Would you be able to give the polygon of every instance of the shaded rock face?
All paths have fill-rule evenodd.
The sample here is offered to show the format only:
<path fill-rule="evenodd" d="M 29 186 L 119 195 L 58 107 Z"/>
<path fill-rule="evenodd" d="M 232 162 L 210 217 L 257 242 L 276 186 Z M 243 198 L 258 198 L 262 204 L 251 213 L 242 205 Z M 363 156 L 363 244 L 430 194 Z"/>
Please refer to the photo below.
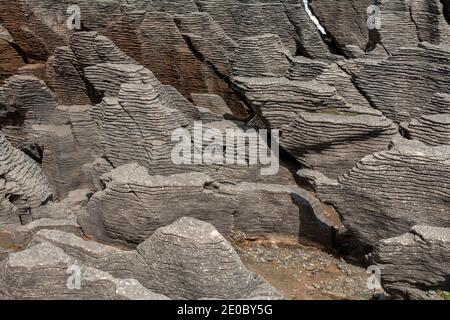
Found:
<path fill-rule="evenodd" d="M 2 133 L 0 133 L 0 181 L 1 187 L 0 226 L 12 224 L 19 224 L 21 215 L 30 215 L 32 210 L 38 209 L 47 202 L 51 200 L 54 192 L 48 180 L 37 163 L 24 153 L 12 146 Z"/>
<path fill-rule="evenodd" d="M 414 227 L 407 233 L 397 237 L 385 239 L 381 241 L 376 245 L 372 258 L 374 263 L 380 267 L 382 284 L 386 291 L 397 298 L 408 299 L 430 299 L 426 291 L 439 289 L 448 291 L 450 287 L 449 274 L 449 262 L 450 254 L 449 250 L 450 232 L 449 228 L 433 227 L 420 225 Z"/>

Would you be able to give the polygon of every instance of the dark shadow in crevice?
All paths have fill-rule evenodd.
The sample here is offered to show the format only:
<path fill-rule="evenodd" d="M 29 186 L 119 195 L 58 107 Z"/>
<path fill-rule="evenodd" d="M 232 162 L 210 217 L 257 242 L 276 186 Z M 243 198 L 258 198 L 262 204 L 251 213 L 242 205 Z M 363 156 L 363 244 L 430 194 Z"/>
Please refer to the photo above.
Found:
<path fill-rule="evenodd" d="M 24 142 L 19 145 L 18 148 L 20 150 L 31 158 L 35 161 L 40 164 L 42 164 L 43 156 L 43 151 L 44 153 L 43 147 L 40 146 L 36 144 L 29 142 Z"/>
<path fill-rule="evenodd" d="M 250 104 L 244 95 L 236 89 L 236 87 L 233 83 L 230 78 L 224 75 L 210 62 L 206 60 L 202 53 L 197 50 L 193 44 L 189 36 L 183 34 L 183 37 L 188 47 L 194 56 L 200 61 L 210 67 L 218 79 L 224 82 L 228 87 L 230 92 L 229 97 L 221 96 L 228 105 L 233 113 L 235 113 L 236 118 L 233 120 L 247 121 L 253 117 L 254 112 Z M 234 104 L 230 99 L 236 99 L 240 102 L 245 106 L 245 110 L 234 110 Z M 249 114 L 248 119 L 241 119 L 239 113 L 242 112 Z M 216 93 L 217 94 L 220 96 L 220 94 Z"/>
<path fill-rule="evenodd" d="M 19 45 L 15 43 L 11 42 L 9 44 L 11 48 L 15 50 L 16 52 L 21 58 L 25 64 L 30 64 L 29 59 L 27 55 Z"/>
<path fill-rule="evenodd" d="M 441 1 L 443 5 L 443 13 L 444 17 L 449 25 L 450 23 L 450 0 L 441 0 Z"/>

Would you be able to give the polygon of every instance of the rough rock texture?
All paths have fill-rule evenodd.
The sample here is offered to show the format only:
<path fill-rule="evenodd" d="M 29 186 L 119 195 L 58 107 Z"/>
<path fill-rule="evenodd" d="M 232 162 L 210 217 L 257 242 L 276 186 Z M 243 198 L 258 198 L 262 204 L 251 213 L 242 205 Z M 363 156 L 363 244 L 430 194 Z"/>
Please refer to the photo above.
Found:
<path fill-rule="evenodd" d="M 335 233 L 341 226 L 336 212 L 341 216 L 352 246 L 358 243 L 372 249 L 381 240 L 402 235 L 416 224 L 449 228 L 450 80 L 450 4 L 448 0 L 79 0 L 0 0 L 0 260 L 9 262 L 16 254 L 30 255 L 33 264 L 39 264 L 39 252 L 31 248 L 15 254 L 30 244 L 48 252 L 48 242 L 63 250 L 50 259 L 48 267 L 55 273 L 54 279 L 43 279 L 43 287 L 30 287 L 28 298 L 61 296 L 67 293 L 57 279 L 61 270 L 51 265 L 67 258 L 79 261 L 94 274 L 85 297 L 94 298 L 98 289 L 102 298 L 146 297 L 152 294 L 132 280 L 131 291 L 115 292 L 125 278 L 135 279 L 148 289 L 175 298 L 239 298 L 274 297 L 273 292 L 243 269 L 233 252 L 226 255 L 232 262 L 228 271 L 219 270 L 222 265 L 197 247 L 219 250 L 218 259 L 230 248 L 221 237 L 251 240 L 286 238 L 312 240 L 328 245 L 343 245 Z M 7 277 L 0 277 L 5 285 L 2 294 L 12 298 L 26 290 Z M 246 152 L 265 152 L 269 145 L 283 148 L 272 153 L 271 164 L 256 160 Z M 237 138 L 226 145 L 219 140 L 229 132 L 246 136 L 248 143 L 240 144 Z M 137 252 L 99 245 L 95 240 L 130 249 L 146 247 L 147 261 Z M 22 276 L 21 269 L 5 262 L 1 272 Z M 279 130 L 266 139 L 251 129 Z M 216 269 L 212 273 L 199 272 L 198 262 Z M 78 31 L 67 25 L 73 17 L 81 19 Z M 98 280 L 100 272 L 109 272 L 101 286 Z M 232 286 L 214 285 L 219 278 Z M 153 274 L 146 269 L 151 267 L 164 272 Z M 176 221 L 184 216 L 187 227 Z M 213 148 L 214 158 L 205 157 Z M 236 165 L 222 159 L 236 159 Z M 169 278 L 167 287 L 160 279 Z M 378 17 L 380 26 L 372 26 Z M 425 266 L 439 261 L 433 258 Z M 84 296 L 72 293 L 71 298 Z"/>
<path fill-rule="evenodd" d="M 356 73 L 355 83 L 374 106 L 389 118 L 398 122 L 407 121 L 425 114 L 431 114 L 448 113 L 448 108 L 441 109 L 438 105 L 429 103 L 436 93 L 449 94 L 450 86 L 448 75 L 450 66 L 450 47 L 442 45 L 438 46 L 425 43 L 421 43 L 418 47 L 403 48 L 397 51 L 387 59 L 368 64 Z"/>
<path fill-rule="evenodd" d="M 352 56 L 352 46 L 356 46 L 363 50 L 370 50 L 375 44 L 379 44 L 390 54 L 400 47 L 415 45 L 420 41 L 425 41 L 437 44 L 443 44 L 448 43 L 449 29 L 443 13 L 443 3 L 439 0 L 413 0 L 409 1 L 403 0 L 347 0 L 343 1 L 333 0 L 316 0 L 311 2 L 312 9 L 325 29 L 330 35 L 338 48 L 348 57 Z M 381 28 L 369 30 L 368 25 L 373 25 L 369 17 L 375 17 L 379 14 Z M 379 10 L 367 10 L 372 5 L 377 5 Z"/>
<path fill-rule="evenodd" d="M 245 268 L 236 252 L 219 232 L 210 224 L 189 218 L 183 218 L 169 226 L 161 228 L 147 240 L 139 245 L 137 250 L 147 262 L 150 270 L 149 276 L 154 284 L 153 290 L 163 292 L 170 297 L 180 299 L 199 299 L 204 298 L 227 299 L 239 299 L 244 297 L 248 299 L 280 299 L 281 295 L 264 280 L 255 274 L 250 272 Z"/>
<path fill-rule="evenodd" d="M 234 299 L 246 298 L 275 299 L 281 298 L 280 294 L 260 277 L 248 271 L 244 266 L 234 250 L 212 225 L 189 218 L 182 218 L 170 226 L 159 229 L 153 236 L 138 246 L 137 250 L 123 250 L 83 239 L 75 235 L 57 230 L 40 230 L 33 236 L 30 248 L 43 252 L 42 246 L 54 246 L 81 265 L 107 272 L 117 279 L 136 279 L 140 284 L 154 292 L 167 295 L 171 298 L 182 299 L 211 299 L 215 298 Z M 172 268 L 161 268 L 157 265 L 169 263 L 173 258 L 177 261 Z M 177 279 L 185 279 L 188 274 L 196 277 L 189 277 L 190 284 L 182 280 L 185 284 L 181 289 Z M 200 259 L 193 259 L 196 252 Z"/>
<path fill-rule="evenodd" d="M 94 194 L 87 206 L 87 214 L 80 222 L 85 232 L 103 240 L 128 244 L 138 244 L 146 239 L 160 227 L 170 224 L 182 217 L 187 216 L 210 222 L 226 237 L 235 229 L 245 233 L 249 238 L 271 235 L 281 235 L 297 237 L 301 234 L 315 236 L 319 242 L 331 242 L 334 230 L 333 224 L 326 219 L 321 206 L 310 194 L 300 188 L 280 185 L 269 185 L 254 183 L 241 183 L 235 186 L 221 185 L 205 174 L 199 173 L 182 174 L 167 176 L 150 176 L 145 168 L 134 164 L 120 167 L 101 177 L 105 189 Z M 127 203 L 127 207 L 123 208 L 123 203 Z"/>
<path fill-rule="evenodd" d="M 450 104 L 450 94 L 436 93 L 432 98 L 428 104 L 427 109 L 429 110 L 433 108 L 442 112 L 437 113 L 429 112 L 420 116 L 420 118 L 412 119 L 410 123 L 405 122 L 401 123 L 402 128 L 409 137 L 423 142 L 430 145 L 450 144 L 449 130 L 450 130 L 449 116 Z"/>
<path fill-rule="evenodd" d="M 425 115 L 418 119 L 414 119 L 409 123 L 405 125 L 405 129 L 411 138 L 416 139 L 430 145 L 436 146 L 437 145 L 446 145 L 450 144 L 450 114 L 445 114 Z"/>
<path fill-rule="evenodd" d="M 345 72 L 336 64 L 328 64 L 303 58 L 295 58 L 292 62 L 287 73 L 282 77 L 238 77 L 234 78 L 235 83 L 265 125 L 273 129 L 279 129 L 282 135 L 281 146 L 307 168 L 319 171 L 333 178 L 338 176 L 354 166 L 356 162 L 366 155 L 383 150 L 388 146 L 391 139 L 397 135 L 397 128 L 392 121 L 379 112 L 373 109 L 369 103 L 359 92 L 352 81 L 352 77 Z"/>
<path fill-rule="evenodd" d="M 13 44 L 8 41 L 1 36 L 0 37 L 0 84 L 2 84 L 4 80 L 15 73 L 19 68 L 23 67 L 25 63 L 20 55 L 14 48 Z M 0 24 L 0 33 L 2 28 Z"/>
<path fill-rule="evenodd" d="M 30 136 L 31 126 L 34 124 L 50 124 L 55 114 L 55 110 L 57 106 L 57 102 L 52 91 L 50 91 L 43 81 L 32 75 L 14 75 L 6 80 L 4 85 L 0 91 L 0 107 L 2 111 L 0 121 L 0 127 L 11 143 L 17 146 L 21 143 L 31 140 Z"/>
<path fill-rule="evenodd" d="M 445 228 L 420 225 L 413 227 L 409 232 L 398 237 L 381 240 L 376 246 L 372 256 L 373 262 L 381 268 L 381 278 L 382 284 L 385 290 L 396 298 L 411 299 L 430 299 L 426 291 L 439 289 L 448 291 L 450 287 L 449 263 L 450 259 L 450 228 Z"/>
<path fill-rule="evenodd" d="M 396 141 L 396 146 L 387 151 L 378 152 L 365 157 L 353 168 L 347 173 L 334 180 L 317 176 L 312 178 L 318 190 L 318 195 L 321 200 L 332 203 L 342 218 L 345 226 L 363 243 L 369 246 L 373 246 L 382 239 L 398 236 L 406 232 L 414 225 L 421 224 L 433 226 L 450 227 L 449 210 L 450 186 L 448 182 L 450 149 L 448 145 L 432 147 L 415 140 Z"/>
<path fill-rule="evenodd" d="M 38 208 L 47 202 L 52 199 L 54 192 L 46 177 L 37 163 L 23 152 L 13 147 L 0 131 L 0 183 L 1 187 L 0 192 L 1 196 L 0 215 L 0 225 L 16 224 L 20 223 L 20 215 L 30 215 L 31 211 Z"/>
<path fill-rule="evenodd" d="M 17 253 L 10 254 L 4 261 L 0 262 L 0 298 L 5 299 L 109 299 L 127 300 L 144 299 L 153 300 L 166 298 L 145 289 L 136 279 L 116 279 L 106 272 L 96 269 L 82 266 L 79 262 L 73 259 L 62 250 L 48 243 L 44 243 Z M 80 270 L 80 289 L 75 288 L 71 289 L 68 284 L 70 275 L 75 274 L 73 270 Z M 74 265 L 76 269 L 71 269 Z"/>

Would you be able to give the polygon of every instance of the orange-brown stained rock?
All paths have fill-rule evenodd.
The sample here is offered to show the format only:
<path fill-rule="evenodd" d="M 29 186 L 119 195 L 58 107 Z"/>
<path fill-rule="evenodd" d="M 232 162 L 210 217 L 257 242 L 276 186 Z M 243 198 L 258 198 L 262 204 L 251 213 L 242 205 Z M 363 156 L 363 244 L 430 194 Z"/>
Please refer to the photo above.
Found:
<path fill-rule="evenodd" d="M 162 12 L 147 12 L 138 26 L 136 26 L 136 16 L 126 15 L 103 33 L 116 43 L 118 47 L 126 53 L 151 70 L 162 83 L 172 85 L 186 97 L 190 98 L 190 93 L 214 93 L 219 95 L 224 99 L 235 114 L 244 117 L 246 116 L 236 94 L 231 90 L 226 81 L 219 77 L 211 66 L 204 62 L 192 52 L 176 25 L 172 16 Z"/>
<path fill-rule="evenodd" d="M 25 65 L 25 64 L 21 57 L 15 50 L 6 40 L 0 39 L 0 84 L 5 79 L 12 75 L 21 67 Z"/>
<path fill-rule="evenodd" d="M 46 79 L 46 63 L 32 63 L 24 66 L 18 69 L 17 72 L 18 74 L 31 75 L 32 75 L 41 80 L 45 81 Z"/>

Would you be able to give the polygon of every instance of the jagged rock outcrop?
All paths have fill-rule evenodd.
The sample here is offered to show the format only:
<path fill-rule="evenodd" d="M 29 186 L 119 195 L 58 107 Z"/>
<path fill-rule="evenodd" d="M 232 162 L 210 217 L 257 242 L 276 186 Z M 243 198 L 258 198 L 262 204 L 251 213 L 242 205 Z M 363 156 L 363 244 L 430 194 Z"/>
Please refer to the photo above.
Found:
<path fill-rule="evenodd" d="M 311 6 L 315 15 L 328 33 L 337 47 L 348 57 L 352 57 L 352 47 L 356 46 L 363 50 L 371 50 L 377 43 L 390 54 L 394 53 L 398 48 L 406 46 L 415 46 L 421 41 L 426 41 L 435 44 L 447 44 L 450 29 L 445 20 L 443 4 L 440 0 L 414 0 L 410 1 L 404 0 L 348 0 L 342 1 L 330 0 L 318 1 L 311 1 Z"/>
<path fill-rule="evenodd" d="M 137 250 L 147 262 L 150 270 L 149 275 L 154 286 L 153 290 L 164 293 L 170 297 L 180 299 L 200 299 L 204 298 L 225 299 L 240 299 L 244 297 L 248 299 L 279 299 L 283 296 L 259 276 L 247 270 L 237 254 L 225 239 L 211 224 L 188 218 L 183 218 L 169 226 L 161 228 L 152 236 L 138 246 Z"/>
<path fill-rule="evenodd" d="M 37 209 L 48 202 L 52 200 L 54 192 L 48 180 L 37 163 L 23 152 L 13 147 L 0 131 L 0 183 L 1 187 L 0 192 L 0 225 L 20 224 L 21 215 L 30 215 L 34 209 Z"/>
<path fill-rule="evenodd" d="M 425 143 L 429 145 L 437 146 L 438 145 L 446 145 L 450 144 L 450 114 L 445 114 L 425 115 L 418 119 L 413 119 L 409 124 L 404 124 L 404 128 L 408 134 L 411 138 L 416 139 Z"/>
<path fill-rule="evenodd" d="M 450 256 L 450 228 L 445 228 L 420 225 L 413 227 L 409 232 L 398 237 L 381 240 L 376 246 L 372 255 L 372 259 L 375 265 L 379 266 L 381 270 L 381 282 L 385 290 L 395 298 L 410 299 L 430 299 L 430 296 L 426 293 L 430 290 L 450 290 L 450 284 L 449 266 Z"/>
<path fill-rule="evenodd" d="M 283 146 L 305 167 L 325 173 L 329 178 L 336 178 L 350 169 L 363 157 L 374 152 L 387 148 L 392 138 L 397 135 L 397 128 L 390 120 L 378 113 L 367 114 L 346 112 L 338 113 L 325 111 L 321 113 L 300 113 L 297 117 L 284 132 Z"/>
<path fill-rule="evenodd" d="M 160 229 L 150 238 L 138 246 L 137 250 L 123 250 L 83 239 L 75 235 L 56 230 L 41 230 L 34 235 L 30 247 L 41 249 L 42 244 L 54 246 L 82 265 L 87 267 L 105 271 L 117 279 L 135 279 L 146 288 L 156 293 L 164 294 L 171 298 L 182 299 L 211 299 L 216 298 L 233 299 L 248 298 L 278 299 L 282 296 L 272 287 L 260 277 L 248 271 L 244 266 L 234 250 L 212 225 L 191 218 L 182 218 L 171 225 Z M 189 277 L 192 282 L 181 287 L 177 279 L 185 279 L 188 274 L 195 275 L 195 278 Z M 168 263 L 174 267 L 168 268 L 161 268 L 157 266 Z M 174 264 L 169 263 L 174 258 L 178 262 Z M 199 259 L 192 258 L 197 253 Z"/>
<path fill-rule="evenodd" d="M 432 147 L 415 140 L 396 141 L 396 145 L 389 150 L 376 153 L 365 157 L 353 168 L 347 173 L 334 180 L 318 176 L 310 177 L 314 182 L 321 200 L 332 204 L 340 215 L 346 228 L 362 243 L 368 246 L 373 246 L 382 239 L 398 236 L 408 231 L 412 226 L 420 224 L 443 227 L 450 227 L 449 208 L 450 185 L 448 176 L 450 151 L 448 145 Z M 308 175 L 300 172 L 304 176 Z"/>
<path fill-rule="evenodd" d="M 25 65 L 23 58 L 16 49 L 13 42 L 14 41 L 9 33 L 5 28 L 0 25 L 0 86 L 4 80 L 15 73 L 19 69 Z"/>
<path fill-rule="evenodd" d="M 354 166 L 356 162 L 366 155 L 386 149 L 390 142 L 397 134 L 397 126 L 380 112 L 373 109 L 368 101 L 360 93 L 353 83 L 352 77 L 341 69 L 338 64 L 329 64 L 304 58 L 294 58 L 285 77 L 236 77 L 234 81 L 262 121 L 264 127 L 281 130 L 281 146 L 307 168 L 320 171 L 331 178 L 335 178 Z"/>
<path fill-rule="evenodd" d="M 340 222 L 329 217 L 337 210 L 352 242 L 369 249 L 375 247 L 374 258 L 388 270 L 383 284 L 395 297 L 422 298 L 424 290 L 448 286 L 447 275 L 434 267 L 447 252 L 446 228 L 450 228 L 449 206 L 450 120 L 450 1 L 444 0 L 157 0 L 0 0 L 0 296 L 7 298 L 67 297 L 74 298 L 163 298 L 202 299 L 281 298 L 280 294 L 262 279 L 246 270 L 225 238 L 239 234 L 239 238 L 249 240 L 305 237 L 330 246 Z M 67 291 L 63 271 L 76 262 L 89 277 L 83 280 L 84 292 Z M 412 257 L 425 261 L 423 269 L 407 265 Z M 71 18 L 80 18 L 77 30 L 68 25 Z M 405 270 L 392 266 L 405 259 Z M 421 256 L 428 249 L 433 253 L 429 260 Z M 111 248 L 98 242 L 117 245 Z M 398 253 L 398 261 L 389 262 Z"/>
<path fill-rule="evenodd" d="M 356 73 L 355 84 L 365 95 L 375 108 L 383 112 L 386 117 L 398 122 L 409 121 L 413 118 L 418 118 L 423 115 L 431 114 L 448 113 L 446 108 L 442 109 L 438 105 L 430 103 L 436 93 L 449 94 L 450 87 L 449 78 L 445 75 L 449 74 L 450 62 L 450 47 L 442 45 L 438 46 L 426 43 L 422 43 L 417 47 L 401 48 L 390 56 L 387 60 L 383 60 L 367 64 Z"/>
<path fill-rule="evenodd" d="M 50 91 L 43 81 L 31 75 L 14 75 L 6 80 L 0 92 L 0 108 L 2 111 L 0 119 L 0 128 L 11 142 L 16 146 L 23 142 L 30 141 L 30 131 L 33 124 L 41 125 L 50 124 L 55 115 L 55 111 L 57 106 L 57 102 L 52 91 Z"/>
<path fill-rule="evenodd" d="M 252 183 L 240 183 L 235 186 L 221 185 L 203 173 L 194 173 L 165 176 L 151 176 L 146 169 L 135 164 L 120 167 L 101 177 L 105 189 L 94 194 L 87 207 L 87 215 L 82 218 L 80 222 L 85 232 L 105 241 L 129 244 L 138 244 L 146 239 L 159 228 L 170 224 L 182 217 L 187 216 L 210 222 L 225 236 L 229 236 L 232 230 L 242 231 L 250 238 L 281 235 L 295 237 L 302 235 L 314 237 L 320 242 L 331 243 L 335 227 L 327 219 L 320 204 L 307 192 L 297 187 Z"/>
<path fill-rule="evenodd" d="M 58 248 L 48 243 L 43 243 L 18 253 L 12 253 L 4 260 L 0 262 L 0 298 L 5 299 L 107 299 L 127 300 L 146 299 L 150 300 L 165 299 L 166 297 L 152 292 L 143 287 L 136 279 L 119 279 L 112 277 L 109 273 L 96 269 L 84 266 Z M 79 288 L 71 286 L 70 278 L 71 274 L 80 277 Z"/>
<path fill-rule="evenodd" d="M 59 199 L 64 199 L 70 191 L 83 187 L 87 187 L 89 183 L 82 169 L 83 164 L 92 162 L 94 158 L 88 153 L 86 149 L 81 149 L 76 142 L 70 125 L 65 125 L 58 126 L 50 125 L 45 125 L 37 126 L 33 126 L 35 143 L 42 146 L 43 151 L 42 156 L 43 160 L 42 164 L 42 168 L 55 190 L 55 197 Z"/>
<path fill-rule="evenodd" d="M 239 47 L 235 50 L 233 52 L 230 59 L 233 77 L 273 77 L 282 76 L 288 71 L 289 65 L 290 52 L 286 49 L 281 40 L 278 36 L 270 34 L 265 34 L 265 35 L 242 38 L 239 43 Z"/>

